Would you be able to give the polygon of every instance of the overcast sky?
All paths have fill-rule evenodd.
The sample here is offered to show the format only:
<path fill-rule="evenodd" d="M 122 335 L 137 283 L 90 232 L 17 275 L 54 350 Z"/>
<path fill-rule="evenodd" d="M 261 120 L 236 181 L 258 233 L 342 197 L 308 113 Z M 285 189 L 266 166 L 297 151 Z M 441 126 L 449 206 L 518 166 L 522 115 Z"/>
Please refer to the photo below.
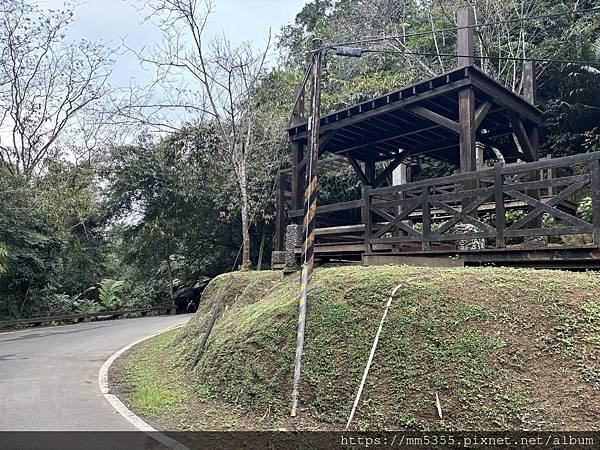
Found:
<path fill-rule="evenodd" d="M 120 37 L 124 37 L 128 46 L 137 49 L 155 44 L 160 37 L 155 25 L 144 21 L 144 12 L 138 10 L 144 2 L 143 0 L 82 0 L 76 10 L 75 21 L 71 26 L 70 38 L 76 40 L 83 38 L 94 41 L 102 40 L 112 46 L 120 45 Z M 293 22 L 295 16 L 308 0 L 214 0 L 215 12 L 211 17 L 206 31 L 209 38 L 218 34 L 224 34 L 233 43 L 237 44 L 243 41 L 252 41 L 257 48 L 264 48 L 270 27 L 274 36 L 278 33 L 281 26 Z M 149 80 L 150 75 L 141 68 L 132 54 L 119 57 L 111 80 L 114 85 L 127 85 L 132 78 L 140 84 Z M 38 0 L 36 4 L 45 9 L 64 9 L 65 0 Z"/>

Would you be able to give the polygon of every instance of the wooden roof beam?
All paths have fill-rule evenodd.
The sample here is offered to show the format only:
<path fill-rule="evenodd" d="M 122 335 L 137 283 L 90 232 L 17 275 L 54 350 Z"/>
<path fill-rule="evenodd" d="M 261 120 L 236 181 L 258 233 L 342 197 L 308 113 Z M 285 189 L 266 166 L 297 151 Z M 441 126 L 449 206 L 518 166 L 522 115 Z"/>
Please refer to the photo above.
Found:
<path fill-rule="evenodd" d="M 526 162 L 531 162 L 537 160 L 533 145 L 530 141 L 524 126 L 520 118 L 513 112 L 509 110 L 509 117 L 511 125 L 513 129 L 514 136 L 515 136 L 520 147 L 522 152 L 526 158 Z"/>
<path fill-rule="evenodd" d="M 347 154 L 348 161 L 349 161 L 355 172 L 359 178 L 362 184 L 366 186 L 370 185 L 370 182 L 368 181 L 366 176 L 359 164 L 353 156 L 349 154 Z"/>
<path fill-rule="evenodd" d="M 416 105 L 407 106 L 407 110 L 419 116 L 429 120 L 433 122 L 458 134 L 460 132 L 460 128 L 459 123 L 426 108 L 422 106 Z"/>
<path fill-rule="evenodd" d="M 409 131 L 404 133 L 391 135 L 383 138 L 372 141 L 364 141 L 359 144 L 346 148 L 341 149 L 335 152 L 338 153 L 347 152 L 367 146 L 381 144 L 397 139 L 405 138 L 412 135 L 438 128 L 440 126 L 436 124 L 422 129 Z"/>
<path fill-rule="evenodd" d="M 481 124 L 481 123 L 487 114 L 490 110 L 493 104 L 494 103 L 488 100 L 483 103 L 476 109 L 475 114 L 475 129 L 478 129 Z"/>
<path fill-rule="evenodd" d="M 500 86 L 495 83 L 488 81 L 488 77 L 480 71 L 472 67 L 469 70 L 469 78 L 473 86 L 478 90 L 484 93 L 496 103 L 507 108 L 508 111 L 513 111 L 522 117 L 538 125 L 541 123 L 541 112 L 536 108 L 524 99 L 505 88 Z"/>
<path fill-rule="evenodd" d="M 361 122 L 371 117 L 397 110 L 404 109 L 409 105 L 440 95 L 454 91 L 470 84 L 469 78 L 462 78 L 458 80 L 450 82 L 433 90 L 415 94 L 392 103 L 381 106 L 362 113 L 359 115 L 346 117 L 334 122 L 321 126 L 322 131 L 342 128 L 349 125 Z M 294 140 L 304 139 L 308 134 L 307 130 L 297 133 L 291 133 L 291 138 Z"/>

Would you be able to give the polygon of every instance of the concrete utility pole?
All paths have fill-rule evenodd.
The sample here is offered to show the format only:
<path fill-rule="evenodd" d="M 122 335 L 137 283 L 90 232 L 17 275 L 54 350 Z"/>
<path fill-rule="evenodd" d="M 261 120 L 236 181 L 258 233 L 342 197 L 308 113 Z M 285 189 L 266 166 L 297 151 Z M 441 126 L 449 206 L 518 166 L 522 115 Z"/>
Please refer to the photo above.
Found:
<path fill-rule="evenodd" d="M 303 353 L 307 300 L 307 291 L 308 283 L 314 267 L 314 248 L 317 201 L 317 165 L 319 153 L 320 125 L 321 81 L 323 56 L 322 43 L 321 39 L 314 39 L 313 44 L 313 53 L 312 60 L 313 80 L 311 104 L 311 115 L 308 123 L 309 127 L 309 149 L 307 175 L 306 174 L 307 186 L 305 192 L 304 240 L 302 256 L 303 262 L 302 266 L 301 289 L 294 375 L 291 416 L 295 417 L 297 413 L 301 367 L 301 358 Z"/>

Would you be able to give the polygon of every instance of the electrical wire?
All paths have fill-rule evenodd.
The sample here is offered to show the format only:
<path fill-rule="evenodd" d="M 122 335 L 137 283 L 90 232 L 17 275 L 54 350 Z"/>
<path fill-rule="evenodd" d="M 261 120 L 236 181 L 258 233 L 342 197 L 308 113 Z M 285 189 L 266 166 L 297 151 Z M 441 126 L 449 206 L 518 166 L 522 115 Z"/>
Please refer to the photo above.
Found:
<path fill-rule="evenodd" d="M 570 15 L 585 14 L 600 11 L 600 7 L 595 7 L 591 8 L 559 13 L 523 17 L 511 19 L 474 24 L 462 27 L 451 27 L 412 33 L 403 33 L 402 35 L 398 35 L 375 37 L 371 37 L 359 40 L 340 43 L 331 44 L 326 47 L 333 48 L 341 46 L 352 45 L 384 41 L 387 40 L 402 40 L 408 37 L 413 37 L 455 31 L 462 29 L 469 29 L 486 27 L 532 20 L 538 20 L 561 17 Z"/>
<path fill-rule="evenodd" d="M 532 58 L 504 56 L 489 56 L 465 55 L 450 53 L 426 52 L 378 49 L 363 49 L 362 53 L 378 53 L 401 54 L 405 55 L 428 56 L 453 57 L 455 58 L 462 57 L 466 58 L 471 57 L 475 59 L 500 60 L 520 61 L 523 62 L 528 61 L 544 63 L 578 64 L 585 65 L 596 65 L 600 64 L 600 61 L 584 60 L 555 59 L 547 58 Z"/>

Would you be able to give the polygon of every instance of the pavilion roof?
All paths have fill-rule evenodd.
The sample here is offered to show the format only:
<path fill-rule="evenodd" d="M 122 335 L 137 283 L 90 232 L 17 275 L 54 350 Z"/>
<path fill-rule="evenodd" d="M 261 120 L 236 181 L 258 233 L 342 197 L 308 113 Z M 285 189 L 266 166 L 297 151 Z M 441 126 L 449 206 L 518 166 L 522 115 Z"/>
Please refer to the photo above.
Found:
<path fill-rule="evenodd" d="M 402 153 L 408 155 L 416 162 L 419 155 L 456 164 L 459 160 L 459 148 L 458 91 L 467 86 L 473 86 L 476 108 L 477 140 L 492 146 L 499 139 L 503 140 L 502 148 L 509 153 L 512 145 L 518 151 L 512 140 L 507 140 L 503 137 L 513 132 L 511 126 L 511 115 L 519 117 L 523 123 L 540 124 L 542 112 L 522 97 L 516 94 L 474 66 L 466 66 L 417 83 L 379 97 L 321 117 L 321 153 L 327 152 L 351 156 L 358 160 L 373 160 L 377 161 L 393 159 Z M 307 121 L 289 127 L 288 133 L 291 140 L 307 140 L 308 134 Z"/>

